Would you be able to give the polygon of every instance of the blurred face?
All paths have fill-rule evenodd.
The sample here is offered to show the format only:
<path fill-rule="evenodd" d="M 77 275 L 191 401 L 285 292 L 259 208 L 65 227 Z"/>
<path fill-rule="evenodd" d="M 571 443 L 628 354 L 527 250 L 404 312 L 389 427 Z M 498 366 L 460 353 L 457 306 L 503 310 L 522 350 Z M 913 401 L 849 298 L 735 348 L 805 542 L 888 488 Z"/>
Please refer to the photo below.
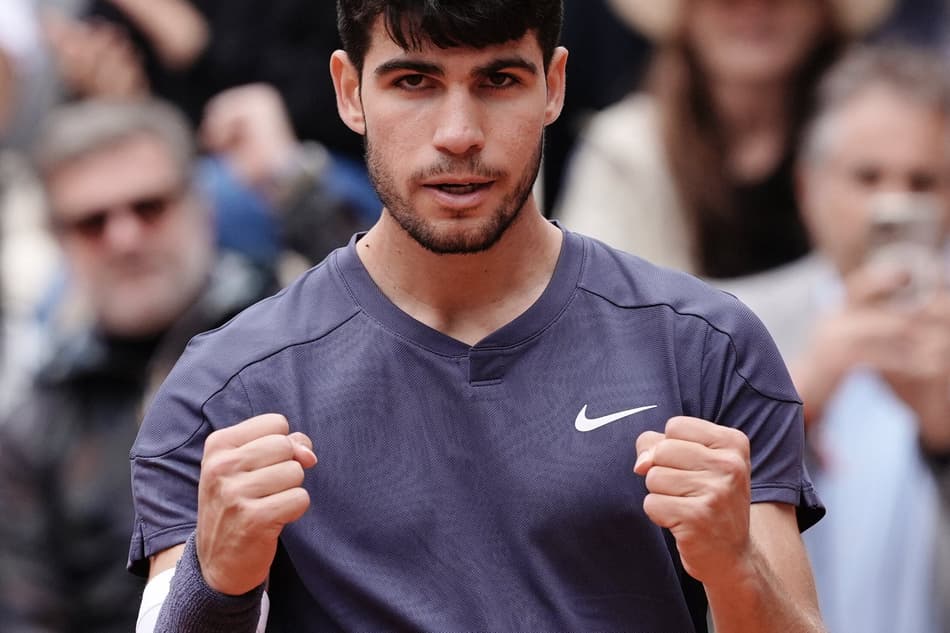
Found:
<path fill-rule="evenodd" d="M 157 334 L 169 326 L 193 300 L 207 276 L 212 254 L 210 219 L 189 191 L 187 184 L 164 144 L 145 134 L 108 147 L 66 165 L 52 174 L 47 183 L 53 223 L 72 271 L 85 292 L 101 328 L 114 336 L 133 337 Z"/>
<path fill-rule="evenodd" d="M 829 16 L 828 9 L 822 0 L 691 0 L 685 12 L 686 39 L 691 44 L 703 69 L 716 81 L 761 83 L 784 80 L 790 77 L 805 60 L 824 30 Z"/>
<path fill-rule="evenodd" d="M 427 44 L 421 51 L 404 51 L 388 37 L 381 21 L 377 21 L 361 79 L 343 55 L 336 56 L 333 67 L 342 116 L 352 129 L 366 135 L 367 159 L 371 176 L 388 213 L 420 246 L 440 254 L 476 253 L 490 248 L 513 222 L 529 198 L 539 168 L 544 127 L 555 120 L 562 104 L 565 51 L 559 49 L 546 78 L 540 48 L 532 32 L 516 41 L 483 49 L 460 48 L 442 49 Z"/>
<path fill-rule="evenodd" d="M 941 203 L 945 227 L 949 219 L 947 203 L 950 199 L 950 122 L 939 113 L 904 98 L 888 87 L 868 87 L 833 114 L 826 131 L 824 155 L 803 169 L 803 213 L 817 248 L 832 260 L 844 275 L 861 265 L 868 241 L 872 202 L 876 193 L 888 191 L 910 191 L 936 194 Z"/>

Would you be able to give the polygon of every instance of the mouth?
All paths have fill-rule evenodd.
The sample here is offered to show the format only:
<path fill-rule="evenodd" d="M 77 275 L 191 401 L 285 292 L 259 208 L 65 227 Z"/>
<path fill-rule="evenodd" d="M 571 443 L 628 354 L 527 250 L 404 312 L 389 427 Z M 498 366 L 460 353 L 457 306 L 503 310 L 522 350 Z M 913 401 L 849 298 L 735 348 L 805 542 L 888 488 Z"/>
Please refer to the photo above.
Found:
<path fill-rule="evenodd" d="M 423 185 L 428 188 L 434 189 L 447 194 L 460 196 L 472 194 L 490 187 L 492 182 L 467 182 L 465 183 L 435 183 Z"/>

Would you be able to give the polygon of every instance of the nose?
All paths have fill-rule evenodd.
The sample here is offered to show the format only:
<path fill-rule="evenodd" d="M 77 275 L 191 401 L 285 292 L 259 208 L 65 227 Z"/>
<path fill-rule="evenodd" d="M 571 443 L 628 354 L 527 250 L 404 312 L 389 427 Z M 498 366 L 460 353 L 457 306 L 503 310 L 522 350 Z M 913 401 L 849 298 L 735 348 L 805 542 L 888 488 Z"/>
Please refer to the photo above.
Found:
<path fill-rule="evenodd" d="M 145 236 L 144 225 L 130 208 L 125 207 L 112 214 L 105 226 L 103 240 L 113 251 L 124 252 L 136 250 Z"/>
<path fill-rule="evenodd" d="M 438 120 L 433 142 L 439 150 L 448 154 L 462 156 L 479 151 L 484 147 L 485 138 L 482 120 L 483 114 L 477 97 L 467 90 L 459 88 L 448 92 L 437 114 Z"/>

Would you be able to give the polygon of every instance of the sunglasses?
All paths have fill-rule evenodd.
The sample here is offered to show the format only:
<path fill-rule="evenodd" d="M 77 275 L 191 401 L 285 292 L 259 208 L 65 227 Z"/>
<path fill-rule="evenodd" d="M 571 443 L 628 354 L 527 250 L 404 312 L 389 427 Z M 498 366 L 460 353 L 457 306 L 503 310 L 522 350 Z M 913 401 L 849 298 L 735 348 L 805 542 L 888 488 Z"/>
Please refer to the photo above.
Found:
<path fill-rule="evenodd" d="M 172 192 L 142 197 L 126 203 L 85 212 L 69 219 L 61 218 L 54 219 L 54 227 L 60 234 L 77 236 L 88 241 L 97 241 L 102 239 L 111 220 L 121 214 L 129 213 L 142 225 L 148 227 L 155 226 L 183 196 L 183 189 Z"/>

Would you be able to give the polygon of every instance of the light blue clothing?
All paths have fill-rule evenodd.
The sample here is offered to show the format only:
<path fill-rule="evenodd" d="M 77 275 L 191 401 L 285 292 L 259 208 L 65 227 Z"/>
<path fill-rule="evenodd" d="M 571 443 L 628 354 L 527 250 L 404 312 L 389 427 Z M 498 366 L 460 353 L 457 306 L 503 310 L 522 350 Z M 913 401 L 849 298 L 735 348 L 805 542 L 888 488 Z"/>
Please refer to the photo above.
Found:
<path fill-rule="evenodd" d="M 827 517 L 803 535 L 812 563 L 824 618 L 830 633 L 939 633 L 934 561 L 939 500 L 932 473 L 922 461 L 918 446 L 916 415 L 897 397 L 881 377 L 868 369 L 856 369 L 844 380 L 827 406 L 824 417 L 811 432 L 810 443 L 815 449 L 813 460 L 808 465 L 817 491 L 827 507 Z M 818 319 L 843 301 L 844 291 L 839 277 L 827 260 L 815 255 L 773 271 L 717 284 L 739 297 L 763 320 L 787 361 L 801 354 Z"/>
<path fill-rule="evenodd" d="M 815 486 L 829 510 L 825 519 L 803 535 L 812 562 L 822 610 L 829 633 L 938 633 L 937 606 L 934 585 L 934 554 L 938 499 L 934 480 L 919 454 L 915 416 L 878 375 L 861 369 L 852 373 L 838 390 L 818 428 L 818 463 L 810 467 Z"/>

